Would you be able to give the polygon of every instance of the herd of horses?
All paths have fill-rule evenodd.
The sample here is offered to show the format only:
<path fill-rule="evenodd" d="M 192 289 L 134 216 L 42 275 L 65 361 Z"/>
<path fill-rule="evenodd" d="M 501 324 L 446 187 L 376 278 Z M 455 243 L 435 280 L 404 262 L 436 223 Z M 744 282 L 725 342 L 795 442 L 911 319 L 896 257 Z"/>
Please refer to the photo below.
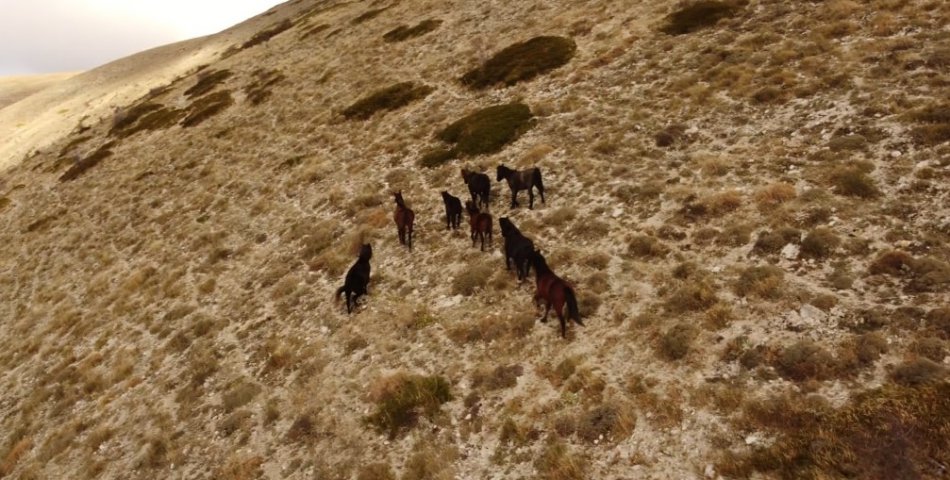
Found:
<path fill-rule="evenodd" d="M 543 255 L 536 249 L 533 241 L 524 235 L 509 218 L 501 217 L 498 222 L 504 242 L 504 253 L 506 270 L 510 271 L 513 264 L 519 282 L 527 278 L 533 268 L 535 272 L 536 282 L 534 301 L 537 307 L 543 300 L 545 308 L 541 321 L 546 322 L 552 306 L 559 319 L 562 337 L 566 337 L 567 320 L 572 320 L 579 325 L 583 326 L 574 289 L 569 283 L 555 274 L 548 265 Z M 487 241 L 490 249 L 492 244 L 493 217 L 488 211 L 490 200 L 491 179 L 488 175 L 461 168 L 461 176 L 469 191 L 471 200 L 465 202 L 464 207 L 469 216 L 470 234 L 473 247 L 480 241 L 480 250 L 485 251 Z M 338 299 L 344 293 L 348 314 L 356 307 L 359 297 L 367 294 L 367 287 L 370 279 L 372 248 L 369 244 L 362 244 L 358 258 L 346 274 L 344 285 L 335 292 Z M 506 180 L 512 193 L 511 208 L 518 207 L 517 195 L 521 190 L 528 190 L 529 208 L 533 209 L 534 189 L 538 190 L 542 202 L 545 202 L 541 170 L 536 167 L 520 170 L 514 170 L 499 164 L 496 171 L 496 181 Z M 393 193 L 395 203 L 394 220 L 396 224 L 399 242 L 411 251 L 415 213 L 406 204 L 400 191 Z M 459 229 L 463 213 L 462 200 L 446 191 L 441 191 L 446 217 L 446 228 L 450 230 Z"/>

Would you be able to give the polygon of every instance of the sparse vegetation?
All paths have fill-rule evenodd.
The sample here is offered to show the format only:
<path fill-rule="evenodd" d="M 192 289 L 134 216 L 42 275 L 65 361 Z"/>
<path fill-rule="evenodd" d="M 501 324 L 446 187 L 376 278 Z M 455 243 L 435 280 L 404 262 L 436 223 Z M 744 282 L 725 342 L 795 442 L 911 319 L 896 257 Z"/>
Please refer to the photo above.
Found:
<path fill-rule="evenodd" d="M 254 47 L 269 41 L 269 40 L 294 26 L 293 23 L 290 19 L 286 19 L 272 27 L 261 31 L 257 33 L 250 39 L 245 42 L 240 46 L 239 50 L 243 50 Z"/>
<path fill-rule="evenodd" d="M 191 87 L 184 92 L 185 96 L 192 99 L 199 97 L 211 91 L 234 74 L 229 70 L 204 70 L 198 73 L 198 81 Z"/>
<path fill-rule="evenodd" d="M 420 416 L 432 419 L 439 413 L 441 405 L 452 399 L 449 382 L 439 376 L 425 376 L 400 373 L 379 379 L 370 393 L 370 398 L 376 405 L 375 411 L 366 420 L 380 431 L 388 434 L 393 439 L 397 434 L 414 426 Z"/>
<path fill-rule="evenodd" d="M 84 174 L 89 170 L 97 165 L 103 160 L 113 155 L 111 148 L 112 144 L 111 142 L 100 147 L 94 152 L 86 157 L 80 159 L 76 162 L 65 172 L 59 178 L 60 183 L 74 180 Z"/>
<path fill-rule="evenodd" d="M 391 7 L 383 7 L 369 10 L 358 16 L 352 19 L 350 23 L 353 25 L 357 25 L 373 19 L 390 8 Z"/>
<path fill-rule="evenodd" d="M 357 101 L 342 112 L 347 119 L 365 120 L 372 116 L 375 112 L 396 110 L 413 102 L 425 98 L 435 89 L 426 85 L 418 85 L 412 82 L 401 82 L 377 91 Z"/>
<path fill-rule="evenodd" d="M 880 195 L 880 191 L 877 187 L 873 179 L 860 167 L 841 167 L 832 171 L 830 175 L 830 179 L 835 192 L 840 195 L 864 198 L 873 198 Z"/>
<path fill-rule="evenodd" d="M 670 360 L 678 360 L 683 358 L 689 353 L 693 341 L 698 333 L 697 329 L 691 325 L 681 323 L 672 327 L 659 338 L 658 351 L 663 358 Z"/>
<path fill-rule="evenodd" d="M 737 5 L 731 2 L 727 2 L 711 0 L 701 0 L 685 6 L 666 17 L 666 24 L 661 28 L 662 32 L 671 35 L 684 35 L 714 25 L 720 20 L 734 15 L 738 9 Z"/>
<path fill-rule="evenodd" d="M 514 44 L 498 52 L 481 66 L 465 74 L 460 80 L 463 84 L 475 89 L 482 89 L 501 84 L 509 86 L 519 82 L 526 81 L 564 65 L 572 58 L 577 47 L 572 39 L 554 36 L 541 36 L 522 42 Z"/>
<path fill-rule="evenodd" d="M 586 478 L 586 463 L 580 458 L 571 452 L 567 446 L 562 442 L 558 440 L 550 440 L 544 448 L 541 454 L 534 463 L 534 465 L 541 477 L 550 480 L 581 480 Z"/>
<path fill-rule="evenodd" d="M 456 295 L 463 295 L 468 296 L 472 295 L 479 289 L 484 287 L 494 272 L 492 266 L 482 263 L 471 266 L 456 276 L 452 281 L 452 293 Z"/>
<path fill-rule="evenodd" d="M 232 97 L 229 91 L 221 91 L 206 96 L 194 101 L 189 108 L 188 113 L 180 123 L 182 127 L 193 127 L 198 125 L 231 106 L 234 102 Z"/>

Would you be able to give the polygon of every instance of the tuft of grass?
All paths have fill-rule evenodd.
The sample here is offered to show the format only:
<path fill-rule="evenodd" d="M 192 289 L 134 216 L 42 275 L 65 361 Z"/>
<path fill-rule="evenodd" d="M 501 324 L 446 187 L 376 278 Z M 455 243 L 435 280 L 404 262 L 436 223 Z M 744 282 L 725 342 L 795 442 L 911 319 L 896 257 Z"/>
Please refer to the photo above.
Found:
<path fill-rule="evenodd" d="M 883 274 L 908 278 L 909 280 L 906 287 L 908 291 L 916 293 L 938 291 L 950 282 L 950 264 L 932 257 L 916 258 L 905 252 L 897 250 L 882 252 L 869 266 L 869 274 Z"/>
<path fill-rule="evenodd" d="M 719 20 L 733 16 L 739 8 L 735 3 L 710 0 L 701 0 L 686 6 L 668 15 L 665 20 L 666 24 L 659 30 L 669 35 L 682 35 L 715 25 Z"/>
<path fill-rule="evenodd" d="M 777 253 L 786 245 L 790 243 L 797 244 L 801 242 L 801 231 L 790 227 L 783 227 L 772 231 L 765 231 L 760 233 L 753 248 L 753 252 L 760 254 L 773 254 Z"/>
<path fill-rule="evenodd" d="M 827 228 L 819 227 L 808 233 L 802 241 L 800 253 L 803 257 L 821 259 L 829 257 L 841 243 L 840 239 L 834 232 Z"/>
<path fill-rule="evenodd" d="M 494 272 L 490 264 L 480 263 L 467 268 L 452 280 L 451 289 L 453 295 L 461 295 L 470 296 L 474 294 L 476 290 L 484 287 Z"/>
<path fill-rule="evenodd" d="M 435 168 L 457 157 L 459 153 L 454 149 L 449 149 L 441 147 L 437 147 L 430 150 L 423 154 L 419 161 L 419 166 L 427 168 Z"/>
<path fill-rule="evenodd" d="M 948 377 L 948 368 L 927 358 L 917 358 L 896 367 L 890 374 L 890 378 L 896 383 L 901 385 L 913 387 L 942 382 Z"/>
<path fill-rule="evenodd" d="M 851 151 L 862 150 L 866 148 L 868 143 L 867 138 L 862 135 L 856 134 L 852 134 L 848 135 L 839 135 L 830 139 L 827 145 L 830 150 L 835 152 L 842 151 Z"/>
<path fill-rule="evenodd" d="M 399 42 L 422 36 L 439 28 L 443 22 L 437 19 L 428 19 L 422 21 L 414 26 L 402 25 L 386 33 L 383 37 L 386 42 L 392 43 Z"/>
<path fill-rule="evenodd" d="M 775 359 L 775 369 L 784 377 L 795 381 L 816 380 L 825 380 L 833 377 L 838 370 L 838 363 L 832 355 L 814 342 L 803 340 L 782 349 Z"/>
<path fill-rule="evenodd" d="M 556 36 L 541 36 L 514 44 L 501 50 L 479 67 L 468 72 L 460 79 L 463 84 L 474 89 L 484 89 L 500 84 L 507 86 L 532 79 L 537 76 L 551 71 L 568 63 L 575 53 L 576 45 L 572 39 Z"/>
<path fill-rule="evenodd" d="M 358 480 L 396 480 L 397 478 L 388 464 L 382 463 L 371 463 L 373 464 L 366 465 L 360 468 L 356 478 Z"/>
<path fill-rule="evenodd" d="M 693 326 L 685 323 L 681 323 L 672 327 L 663 334 L 659 339 L 657 350 L 660 356 L 668 360 L 678 360 L 686 356 L 689 352 L 693 342 L 699 331 Z"/>
<path fill-rule="evenodd" d="M 514 141 L 532 126 L 533 115 L 528 106 L 520 103 L 510 103 L 488 107 L 474 112 L 451 124 L 436 134 L 436 138 L 445 142 L 455 145 L 455 152 L 460 155 L 477 155 L 493 153 L 499 151 L 506 145 Z"/>
<path fill-rule="evenodd" d="M 442 404 L 451 400 L 450 385 L 445 379 L 439 376 L 426 376 L 398 373 L 391 376 L 380 379 L 374 386 L 369 398 L 377 405 L 375 411 L 367 418 L 367 422 L 381 432 L 387 433 L 393 439 L 402 431 L 412 428 L 420 416 L 433 417 L 439 412 Z"/>
<path fill-rule="evenodd" d="M 795 187 L 789 183 L 779 182 L 768 185 L 757 191 L 755 195 L 755 199 L 761 210 L 766 211 L 796 198 L 797 194 Z"/>
<path fill-rule="evenodd" d="M 396 110 L 413 102 L 425 98 L 435 89 L 426 85 L 418 85 L 412 82 L 404 82 L 395 84 L 372 93 L 360 99 L 341 112 L 345 118 L 350 119 L 364 120 L 370 118 L 375 112 Z"/>
<path fill-rule="evenodd" d="M 139 104 L 127 109 L 122 109 L 118 111 L 113 115 L 112 124 L 109 135 L 118 137 L 120 133 L 134 125 L 141 117 L 161 108 L 161 104 L 149 102 Z M 64 152 L 75 146 L 72 142 L 64 148 Z"/>
<path fill-rule="evenodd" d="M 141 131 L 149 131 L 165 129 L 175 125 L 187 114 L 186 110 L 174 108 L 163 107 L 146 115 L 132 127 L 125 129 L 118 134 L 119 138 L 124 138 Z"/>
<path fill-rule="evenodd" d="M 255 398 L 261 392 L 261 388 L 256 384 L 244 381 L 240 381 L 222 395 L 222 405 L 225 410 L 230 412 L 245 405 Z"/>
<path fill-rule="evenodd" d="M 244 88 L 245 96 L 250 103 L 255 106 L 261 104 L 272 95 L 272 87 L 277 84 L 282 82 L 287 78 L 279 70 L 272 70 L 258 69 L 251 75 L 256 79 Z"/>
<path fill-rule="evenodd" d="M 549 480 L 582 480 L 587 478 L 586 471 L 587 466 L 583 459 L 577 456 L 571 452 L 566 444 L 561 441 L 556 439 L 552 439 L 545 446 L 539 457 L 535 460 L 534 465 L 540 477 Z"/>
<path fill-rule="evenodd" d="M 946 340 L 950 340 L 950 307 L 941 307 L 930 310 L 926 315 L 926 320 L 928 329 L 933 331 L 938 336 Z"/>
<path fill-rule="evenodd" d="M 619 441 L 627 437 L 635 429 L 636 419 L 634 414 L 626 409 L 611 403 L 606 403 L 583 413 L 576 423 L 576 432 L 581 439 L 592 443 L 605 441 L 610 442 Z"/>
<path fill-rule="evenodd" d="M 637 235 L 632 238 L 628 244 L 628 252 L 638 257 L 663 258 L 669 253 L 670 249 L 665 245 L 654 237 L 646 235 Z"/>
<path fill-rule="evenodd" d="M 849 166 L 847 167 L 840 167 L 833 170 L 830 175 L 830 180 L 835 192 L 840 195 L 856 197 L 868 199 L 876 197 L 881 194 L 874 181 L 861 167 Z"/>
<path fill-rule="evenodd" d="M 869 267 L 869 273 L 873 275 L 879 274 L 883 274 L 895 276 L 900 276 L 909 272 L 915 259 L 909 253 L 897 250 L 889 250 L 881 253 L 873 260 Z"/>
<path fill-rule="evenodd" d="M 749 267 L 742 272 L 734 287 L 736 294 L 740 296 L 755 296 L 766 299 L 775 299 L 780 297 L 782 292 L 784 275 L 784 271 L 780 268 L 775 266 L 768 265 Z"/>
<path fill-rule="evenodd" d="M 99 148 L 94 152 L 88 156 L 77 161 L 65 172 L 59 178 L 60 183 L 74 180 L 84 174 L 90 169 L 96 166 L 103 160 L 113 155 L 113 153 L 110 149 L 113 143 L 109 142 Z"/>
<path fill-rule="evenodd" d="M 220 92 L 210 94 L 194 101 L 189 107 L 189 111 L 187 115 L 180 123 L 182 127 L 191 127 L 196 126 L 215 115 L 233 105 L 234 101 L 229 91 L 225 90 Z"/>
<path fill-rule="evenodd" d="M 719 300 L 716 294 L 716 287 L 704 279 L 691 279 L 675 290 L 665 304 L 667 309 L 672 312 L 679 313 L 694 311 L 704 311 L 716 304 Z"/>
<path fill-rule="evenodd" d="M 483 387 L 488 390 L 499 390 L 514 387 L 517 383 L 517 378 L 524 374 L 524 368 L 520 365 L 503 365 L 489 371 L 479 371 L 474 374 L 472 378 L 472 388 L 476 388 Z"/>
<path fill-rule="evenodd" d="M 184 95 L 191 99 L 199 97 L 211 91 L 227 79 L 234 75 L 230 70 L 210 70 L 208 71 L 201 71 L 198 75 L 198 80 L 195 85 L 185 90 Z"/>
<path fill-rule="evenodd" d="M 890 385 L 856 394 L 849 402 L 839 408 L 834 408 L 817 397 L 788 393 L 762 401 L 746 402 L 740 422 L 748 430 L 763 431 L 776 438 L 769 446 L 755 447 L 749 452 L 741 454 L 727 453 L 717 462 L 716 472 L 734 478 L 750 478 L 755 472 L 770 473 L 777 478 L 906 478 L 939 477 L 940 465 L 950 464 L 950 432 L 946 420 L 950 415 L 950 382 L 916 387 Z"/>
<path fill-rule="evenodd" d="M 935 105 L 930 105 L 911 111 L 903 116 L 908 121 L 921 124 L 913 127 L 910 132 L 911 136 L 915 143 L 922 146 L 934 146 L 950 140 L 950 104 L 939 104 Z"/>

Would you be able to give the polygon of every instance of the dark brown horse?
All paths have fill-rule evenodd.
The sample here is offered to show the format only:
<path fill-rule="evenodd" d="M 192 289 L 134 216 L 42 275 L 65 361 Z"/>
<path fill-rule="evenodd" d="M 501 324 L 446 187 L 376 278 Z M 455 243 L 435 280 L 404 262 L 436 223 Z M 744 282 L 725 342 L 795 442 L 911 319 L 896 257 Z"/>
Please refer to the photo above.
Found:
<path fill-rule="evenodd" d="M 549 310 L 553 306 L 560 322 L 562 338 L 566 338 L 566 326 L 567 322 L 563 310 L 566 303 L 567 307 L 567 316 L 580 326 L 584 325 L 581 320 L 578 305 L 573 287 L 555 274 L 548 266 L 545 259 L 540 252 L 534 251 L 531 255 L 531 264 L 535 268 L 537 289 L 534 298 L 536 306 L 541 299 L 545 301 L 545 311 L 541 321 L 546 323 Z"/>
<path fill-rule="evenodd" d="M 489 205 L 489 200 L 491 183 L 488 175 L 467 170 L 462 167 L 461 175 L 469 190 L 472 198 L 472 202 L 476 204 L 476 206 L 483 205 L 487 208 Z"/>
<path fill-rule="evenodd" d="M 358 259 L 346 274 L 344 286 L 340 287 L 336 292 L 336 299 L 345 292 L 346 298 L 346 305 L 348 315 L 355 308 L 359 297 L 366 294 L 371 270 L 369 262 L 372 256 L 372 247 L 368 244 L 363 244 L 360 250 Z"/>
<path fill-rule="evenodd" d="M 512 197 L 511 208 L 518 206 L 517 195 L 521 190 L 527 190 L 529 197 L 529 208 L 533 208 L 533 199 L 534 197 L 533 188 L 537 188 L 541 197 L 542 202 L 545 203 L 544 194 L 544 188 L 540 169 L 536 167 L 518 171 L 509 168 L 502 164 L 497 167 L 496 181 L 506 180 L 512 192 Z"/>
<path fill-rule="evenodd" d="M 500 229 L 504 240 L 504 250 L 505 254 L 506 270 L 510 270 L 510 262 L 514 263 L 519 282 L 524 280 L 527 276 L 530 270 L 530 256 L 535 250 L 533 241 L 524 236 L 512 222 L 507 217 L 500 217 L 499 222 Z"/>
<path fill-rule="evenodd" d="M 441 192 L 446 212 L 447 229 L 458 229 L 461 221 L 463 210 L 461 200 L 445 191 Z"/>
<path fill-rule="evenodd" d="M 471 235 L 474 247 L 478 237 L 481 241 L 481 251 L 485 251 L 485 239 L 487 235 L 489 246 L 492 244 L 492 216 L 487 213 L 480 212 L 473 202 L 469 201 L 466 204 L 466 209 L 470 217 Z"/>
<path fill-rule="evenodd" d="M 393 194 L 394 196 L 396 207 L 394 214 L 394 220 L 397 226 L 398 234 L 400 243 L 408 246 L 409 250 L 412 251 L 412 243 L 414 216 L 414 212 L 406 206 L 400 191 Z"/>

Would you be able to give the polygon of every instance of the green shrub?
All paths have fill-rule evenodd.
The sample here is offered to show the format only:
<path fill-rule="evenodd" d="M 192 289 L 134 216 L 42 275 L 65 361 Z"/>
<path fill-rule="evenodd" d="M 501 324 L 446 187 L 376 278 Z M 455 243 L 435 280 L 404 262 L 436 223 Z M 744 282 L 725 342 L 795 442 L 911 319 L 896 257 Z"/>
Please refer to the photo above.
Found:
<path fill-rule="evenodd" d="M 388 111 L 395 110 L 428 96 L 435 88 L 424 85 L 418 85 L 411 82 L 403 82 L 386 87 L 360 99 L 343 111 L 343 115 L 348 119 L 366 120 L 379 111 Z"/>
<path fill-rule="evenodd" d="M 462 83 L 474 89 L 481 89 L 490 87 L 500 83 L 509 86 L 519 82 L 529 80 L 539 75 L 555 69 L 567 63 L 573 56 L 576 50 L 575 42 L 568 38 L 553 36 L 541 36 L 522 42 L 514 44 L 498 52 L 481 66 L 466 73 L 461 79 Z"/>
<path fill-rule="evenodd" d="M 443 21 L 434 19 L 427 19 L 412 27 L 405 25 L 400 26 L 386 33 L 383 38 L 387 42 L 394 43 L 418 37 L 435 30 L 440 27 Z"/>
<path fill-rule="evenodd" d="M 493 153 L 499 151 L 507 144 L 514 141 L 523 133 L 532 126 L 532 121 L 533 116 L 528 106 L 520 103 L 512 103 L 488 107 L 470 114 L 451 124 L 436 135 L 439 140 L 455 145 L 455 151 L 461 155 L 476 155 Z"/>
<path fill-rule="evenodd" d="M 455 149 L 450 149 L 439 147 L 432 149 L 423 154 L 419 161 L 419 165 L 426 168 L 434 168 L 440 166 L 448 161 L 457 157 L 457 153 Z"/>
<path fill-rule="evenodd" d="M 234 74 L 228 70 L 220 70 L 216 71 L 213 70 L 209 71 L 203 71 L 198 74 L 199 79 L 195 84 L 184 92 L 185 96 L 192 99 L 203 95 L 209 92 L 225 80 L 231 77 Z"/>
<path fill-rule="evenodd" d="M 382 380 L 382 385 L 377 392 L 373 392 L 371 396 L 376 405 L 376 410 L 366 420 L 379 431 L 387 433 L 393 439 L 399 432 L 411 428 L 416 422 L 419 416 L 432 417 L 438 413 L 442 404 L 451 400 L 450 385 L 445 379 L 439 376 L 425 376 L 417 375 L 397 374 Z"/>
<path fill-rule="evenodd" d="M 210 94 L 195 101 L 190 105 L 187 116 L 181 122 L 181 127 L 190 127 L 198 125 L 209 118 L 226 109 L 234 103 L 233 99 L 229 91 L 224 91 Z"/>
<path fill-rule="evenodd" d="M 819 259 L 825 258 L 831 255 L 841 242 L 840 238 L 830 229 L 820 227 L 810 232 L 802 241 L 800 252 L 802 256 Z"/>
<path fill-rule="evenodd" d="M 739 8 L 734 3 L 730 2 L 703 0 L 684 7 L 672 13 L 666 17 L 666 24 L 661 28 L 661 32 L 671 35 L 678 35 L 687 34 L 714 25 L 721 19 L 732 16 Z"/>

